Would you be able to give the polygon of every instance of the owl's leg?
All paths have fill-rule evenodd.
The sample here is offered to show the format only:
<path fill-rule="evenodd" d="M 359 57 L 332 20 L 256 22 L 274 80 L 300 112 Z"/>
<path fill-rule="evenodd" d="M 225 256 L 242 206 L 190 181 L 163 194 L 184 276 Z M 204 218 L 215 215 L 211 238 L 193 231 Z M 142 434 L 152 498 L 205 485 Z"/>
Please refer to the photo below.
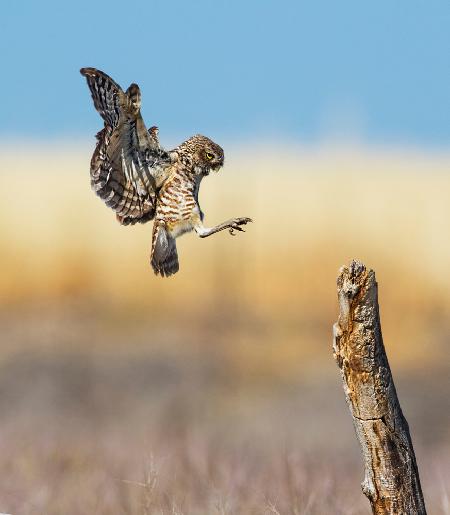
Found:
<path fill-rule="evenodd" d="M 241 226 L 253 221 L 250 218 L 244 217 L 242 218 L 234 218 L 210 228 L 204 227 L 202 223 L 200 222 L 195 226 L 195 230 L 200 237 L 204 238 L 223 230 L 228 229 L 230 234 L 234 236 L 234 231 L 238 231 L 245 232 Z"/>

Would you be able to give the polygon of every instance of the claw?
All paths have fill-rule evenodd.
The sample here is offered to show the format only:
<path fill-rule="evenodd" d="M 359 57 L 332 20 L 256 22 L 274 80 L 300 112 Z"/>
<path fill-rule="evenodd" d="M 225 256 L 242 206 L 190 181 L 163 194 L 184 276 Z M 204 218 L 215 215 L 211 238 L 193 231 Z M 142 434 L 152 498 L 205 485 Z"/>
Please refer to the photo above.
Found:
<path fill-rule="evenodd" d="M 241 225 L 245 225 L 253 220 L 247 217 L 242 217 L 244 218 L 237 218 L 235 221 L 236 224 Z"/>
<path fill-rule="evenodd" d="M 253 221 L 252 220 L 252 219 L 246 217 L 244 218 L 237 218 L 232 221 L 231 222 L 228 230 L 230 234 L 230 235 L 235 236 L 235 231 L 244 232 L 246 232 L 241 226 L 246 224 Z"/>

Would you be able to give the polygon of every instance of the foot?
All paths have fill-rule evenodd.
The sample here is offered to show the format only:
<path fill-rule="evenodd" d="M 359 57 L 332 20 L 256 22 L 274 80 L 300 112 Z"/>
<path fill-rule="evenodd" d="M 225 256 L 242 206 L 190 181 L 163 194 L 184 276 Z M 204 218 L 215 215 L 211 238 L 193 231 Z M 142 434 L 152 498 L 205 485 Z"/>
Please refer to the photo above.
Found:
<path fill-rule="evenodd" d="M 242 217 L 244 218 L 236 218 L 231 221 L 229 229 L 229 233 L 234 236 L 235 235 L 234 231 L 246 232 L 245 231 L 245 230 L 240 226 L 245 225 L 253 220 L 247 217 Z"/>

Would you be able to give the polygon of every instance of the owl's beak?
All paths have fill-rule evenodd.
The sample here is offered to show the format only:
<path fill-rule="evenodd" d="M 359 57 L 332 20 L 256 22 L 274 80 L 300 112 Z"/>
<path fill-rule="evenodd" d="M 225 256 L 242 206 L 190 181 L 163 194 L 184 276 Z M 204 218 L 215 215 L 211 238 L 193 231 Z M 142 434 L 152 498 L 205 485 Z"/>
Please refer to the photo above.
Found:
<path fill-rule="evenodd" d="M 223 160 L 222 160 L 212 168 L 212 172 L 213 171 L 216 173 L 220 172 L 219 171 L 223 166 Z"/>

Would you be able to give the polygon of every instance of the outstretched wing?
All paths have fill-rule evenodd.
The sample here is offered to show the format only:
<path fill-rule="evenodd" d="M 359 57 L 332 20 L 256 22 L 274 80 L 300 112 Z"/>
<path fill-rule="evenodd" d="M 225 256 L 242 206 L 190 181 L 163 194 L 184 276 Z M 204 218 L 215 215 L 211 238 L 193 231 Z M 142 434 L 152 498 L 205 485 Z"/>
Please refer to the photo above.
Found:
<path fill-rule="evenodd" d="M 95 107 L 104 120 L 104 127 L 97 135 L 97 144 L 91 160 L 91 185 L 99 197 L 116 212 L 118 221 L 125 225 L 151 220 L 154 215 L 157 191 L 168 175 L 171 162 L 169 154 L 160 147 L 157 138 L 147 131 L 140 112 L 141 98 L 139 87 L 132 83 L 125 93 L 118 84 L 106 74 L 93 68 L 83 68 L 79 71 L 87 80 Z"/>

